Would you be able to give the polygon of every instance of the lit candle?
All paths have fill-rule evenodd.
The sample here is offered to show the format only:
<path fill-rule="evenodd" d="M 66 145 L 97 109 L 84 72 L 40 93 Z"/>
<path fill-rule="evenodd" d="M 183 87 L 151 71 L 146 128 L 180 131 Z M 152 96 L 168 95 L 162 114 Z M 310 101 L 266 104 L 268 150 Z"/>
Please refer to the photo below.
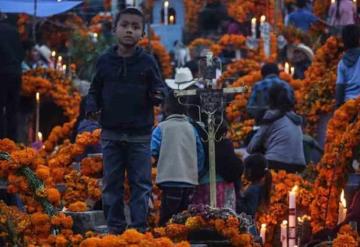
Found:
<path fill-rule="evenodd" d="M 98 35 L 99 34 L 95 33 L 93 35 L 93 41 L 96 43 L 98 40 Z"/>
<path fill-rule="evenodd" d="M 171 25 L 175 23 L 174 22 L 175 19 L 173 15 L 172 14 L 169 18 L 169 22 Z"/>
<path fill-rule="evenodd" d="M 164 24 L 167 25 L 168 25 L 168 13 L 169 1 L 165 0 L 164 3 Z"/>
<path fill-rule="evenodd" d="M 62 56 L 58 56 L 57 62 L 56 69 L 59 69 L 60 71 L 62 64 L 62 58 L 63 60 Z"/>
<path fill-rule="evenodd" d="M 282 245 L 282 247 L 287 247 L 287 226 L 288 222 L 286 220 L 283 220 L 282 224 L 281 222 L 281 234 L 280 238 Z"/>
<path fill-rule="evenodd" d="M 40 131 L 37 133 L 38 139 L 38 141 L 42 142 L 43 138 L 43 136 L 41 132 Z"/>
<path fill-rule="evenodd" d="M 37 142 L 39 137 L 38 135 L 39 131 L 39 127 L 40 111 L 40 93 L 38 92 L 36 92 L 36 114 L 35 118 L 36 116 L 35 129 L 35 139 Z"/>
<path fill-rule="evenodd" d="M 251 29 L 252 37 L 255 38 L 256 38 L 256 18 L 255 17 L 251 19 Z"/>
<path fill-rule="evenodd" d="M 266 224 L 261 224 L 260 235 L 260 236 L 262 240 L 263 244 L 265 244 L 266 238 Z"/>
<path fill-rule="evenodd" d="M 331 4 L 335 4 L 335 0 L 331 0 Z"/>
<path fill-rule="evenodd" d="M 294 75 L 295 67 L 294 69 L 293 65 L 290 69 L 290 73 L 293 77 Z"/>
<path fill-rule="evenodd" d="M 289 193 L 289 237 L 288 235 L 289 243 L 289 247 L 294 247 L 296 243 L 296 195 L 298 186 L 296 184 Z"/>
<path fill-rule="evenodd" d="M 284 72 L 290 74 L 290 67 L 288 62 L 286 62 L 284 66 Z"/>
<path fill-rule="evenodd" d="M 264 24 L 266 20 L 266 16 L 264 15 L 263 14 L 260 18 L 260 25 L 263 25 Z"/>
<path fill-rule="evenodd" d="M 339 224 L 343 222 L 345 220 L 347 212 L 346 203 L 346 201 L 344 195 L 344 190 L 342 190 L 340 198 L 339 206 L 338 223 Z"/>

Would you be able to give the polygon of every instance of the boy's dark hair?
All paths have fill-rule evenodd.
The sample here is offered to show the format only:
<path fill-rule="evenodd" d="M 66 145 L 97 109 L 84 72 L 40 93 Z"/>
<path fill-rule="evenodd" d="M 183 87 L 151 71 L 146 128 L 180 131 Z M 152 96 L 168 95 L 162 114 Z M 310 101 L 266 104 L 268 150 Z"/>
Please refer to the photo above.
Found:
<path fill-rule="evenodd" d="M 262 186 L 262 193 L 260 205 L 261 204 L 269 205 L 270 201 L 271 192 L 272 184 L 272 177 L 271 173 L 268 168 L 268 163 L 264 156 L 265 155 L 263 155 L 259 153 L 249 155 L 244 161 L 245 169 L 245 178 L 251 182 L 258 182 L 263 178 L 265 178 L 264 184 Z"/>
<path fill-rule="evenodd" d="M 297 0 L 296 3 L 296 5 L 300 8 L 304 8 L 306 6 L 307 2 L 307 0 Z"/>
<path fill-rule="evenodd" d="M 173 90 L 166 95 L 164 102 L 164 110 L 166 115 L 168 116 L 172 114 L 185 114 L 185 107 L 179 103 L 178 98 L 176 98 L 173 92 Z"/>
<path fill-rule="evenodd" d="M 275 83 L 270 87 L 269 92 L 269 105 L 271 109 L 278 109 L 283 112 L 287 112 L 292 110 L 294 106 L 290 99 L 288 94 L 288 90 L 284 87 L 284 85 L 277 83 Z"/>
<path fill-rule="evenodd" d="M 347 25 L 343 28 L 342 33 L 342 38 L 344 45 L 345 49 L 349 49 L 359 47 L 360 39 L 360 27 L 357 25 L 353 24 L 351 25 Z"/>
<path fill-rule="evenodd" d="M 117 15 L 115 17 L 115 22 L 113 24 L 113 30 L 115 30 L 122 15 L 128 14 L 131 15 L 136 15 L 142 18 L 143 30 L 144 32 L 145 26 L 145 21 L 146 23 L 145 17 L 142 11 L 138 9 L 133 7 L 128 7 L 130 8 L 126 8 L 117 13 Z"/>
<path fill-rule="evenodd" d="M 279 75 L 279 69 L 277 64 L 273 63 L 267 63 L 263 65 L 261 69 L 261 74 L 264 78 L 265 77 L 268 75 L 272 74 Z"/>

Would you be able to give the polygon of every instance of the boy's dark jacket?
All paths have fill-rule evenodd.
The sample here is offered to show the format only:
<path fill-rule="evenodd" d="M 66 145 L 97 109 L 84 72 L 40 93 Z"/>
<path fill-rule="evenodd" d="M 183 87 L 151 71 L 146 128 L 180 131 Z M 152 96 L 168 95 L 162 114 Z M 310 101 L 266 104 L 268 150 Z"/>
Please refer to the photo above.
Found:
<path fill-rule="evenodd" d="M 145 52 L 141 47 L 137 47 L 133 56 L 125 58 L 121 57 L 117 54 L 117 46 L 115 46 L 99 57 L 94 78 L 89 90 L 86 108 L 86 113 L 101 111 L 100 121 L 102 128 L 121 132 L 126 131 L 146 134 L 151 132 L 154 118 L 153 115 L 153 92 L 158 91 L 164 93 L 165 88 L 156 62 L 153 56 Z"/>

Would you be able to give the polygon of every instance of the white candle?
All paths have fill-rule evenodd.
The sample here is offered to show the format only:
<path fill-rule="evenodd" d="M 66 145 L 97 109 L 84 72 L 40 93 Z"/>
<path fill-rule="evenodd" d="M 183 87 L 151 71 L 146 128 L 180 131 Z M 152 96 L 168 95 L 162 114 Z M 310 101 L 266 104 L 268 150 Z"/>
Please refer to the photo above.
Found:
<path fill-rule="evenodd" d="M 39 137 L 38 135 L 39 131 L 39 127 L 40 111 L 40 93 L 38 92 L 36 92 L 36 114 L 35 118 L 36 116 L 35 129 L 35 139 L 37 142 Z"/>
<path fill-rule="evenodd" d="M 235 57 L 237 60 L 241 59 L 241 50 L 240 49 L 236 49 L 235 53 Z"/>
<path fill-rule="evenodd" d="M 260 236 L 262 240 L 263 244 L 265 244 L 266 240 L 266 224 L 262 224 L 261 227 L 260 232 Z"/>
<path fill-rule="evenodd" d="M 93 41 L 96 43 L 98 40 L 98 33 L 93 33 Z"/>
<path fill-rule="evenodd" d="M 62 56 L 58 56 L 57 61 L 56 69 L 59 69 L 60 71 L 62 64 L 62 58 L 63 60 Z"/>
<path fill-rule="evenodd" d="M 255 38 L 256 38 L 256 18 L 255 17 L 251 19 L 251 29 L 252 37 Z"/>
<path fill-rule="evenodd" d="M 298 186 L 296 184 L 289 193 L 289 238 L 289 247 L 294 247 L 296 243 L 296 194 Z"/>
<path fill-rule="evenodd" d="M 281 234 L 280 238 L 282 245 L 282 247 L 287 247 L 287 225 L 288 223 L 285 219 L 281 224 Z"/>
<path fill-rule="evenodd" d="M 290 69 L 290 73 L 293 77 L 294 75 L 295 67 L 294 69 L 293 65 Z"/>
<path fill-rule="evenodd" d="M 261 26 L 265 23 L 266 19 L 266 16 L 264 15 L 263 14 L 260 18 L 260 24 Z"/>
<path fill-rule="evenodd" d="M 288 62 L 286 62 L 284 66 L 284 72 L 290 74 L 290 67 Z"/>
<path fill-rule="evenodd" d="M 43 136 L 41 132 L 39 131 L 37 135 L 38 137 L 38 141 L 42 142 L 43 138 Z"/>
<path fill-rule="evenodd" d="M 169 18 L 169 22 L 171 26 L 172 24 L 173 26 L 175 18 L 174 17 L 172 14 Z"/>
<path fill-rule="evenodd" d="M 169 1 L 165 0 L 164 3 L 164 24 L 167 25 L 168 25 L 168 13 Z"/>
<path fill-rule="evenodd" d="M 344 195 L 344 190 L 342 190 L 340 198 L 339 206 L 338 223 L 339 224 L 343 222 L 345 220 L 347 212 L 346 203 L 346 201 Z"/>

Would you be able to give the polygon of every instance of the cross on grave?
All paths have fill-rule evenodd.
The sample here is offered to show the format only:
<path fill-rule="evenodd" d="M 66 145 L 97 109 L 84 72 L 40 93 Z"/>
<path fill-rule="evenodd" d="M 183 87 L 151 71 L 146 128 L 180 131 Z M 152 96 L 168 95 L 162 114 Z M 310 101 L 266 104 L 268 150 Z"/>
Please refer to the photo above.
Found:
<path fill-rule="evenodd" d="M 200 102 L 197 106 L 200 112 L 204 113 L 207 117 L 207 130 L 203 128 L 207 136 L 208 147 L 209 159 L 209 169 L 210 191 L 210 207 L 216 207 L 216 173 L 215 150 L 216 134 L 223 121 L 223 113 L 226 102 L 226 95 L 232 94 L 243 93 L 247 91 L 247 87 L 226 88 L 220 89 L 215 89 L 214 79 L 215 81 L 217 72 L 219 60 L 213 59 L 211 51 L 207 53 L 206 60 L 205 69 L 202 69 L 203 73 L 199 81 L 203 84 L 204 88 L 193 89 L 189 90 L 174 90 L 174 94 L 178 99 L 179 103 L 187 105 L 181 102 L 180 97 L 195 96 L 200 97 Z M 220 123 L 216 123 L 215 118 L 215 113 L 221 113 L 221 118 Z"/>

